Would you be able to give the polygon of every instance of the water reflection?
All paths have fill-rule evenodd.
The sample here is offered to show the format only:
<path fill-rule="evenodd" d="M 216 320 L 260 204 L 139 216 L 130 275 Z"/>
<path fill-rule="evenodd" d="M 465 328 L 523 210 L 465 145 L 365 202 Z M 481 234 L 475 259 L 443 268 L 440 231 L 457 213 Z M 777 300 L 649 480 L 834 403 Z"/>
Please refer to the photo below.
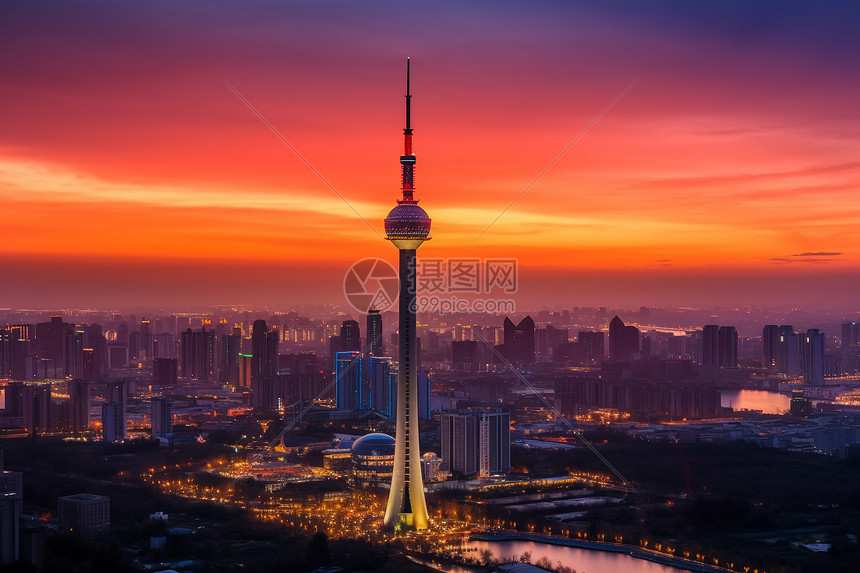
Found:
<path fill-rule="evenodd" d="M 766 414 L 782 414 L 788 412 L 790 407 L 790 397 L 786 395 L 776 392 L 761 390 L 723 390 L 720 392 L 721 398 L 721 405 L 724 407 L 730 407 L 737 411 L 746 409 L 749 410 L 760 410 Z"/>
<path fill-rule="evenodd" d="M 530 563 L 536 563 L 545 556 L 554 566 L 560 564 L 566 567 L 575 569 L 578 573 L 677 573 L 683 570 L 651 562 L 622 553 L 613 553 L 597 550 L 593 550 L 528 541 L 484 541 L 472 540 L 467 545 L 476 548 L 479 555 L 488 550 L 494 559 L 517 560 L 528 551 Z"/>

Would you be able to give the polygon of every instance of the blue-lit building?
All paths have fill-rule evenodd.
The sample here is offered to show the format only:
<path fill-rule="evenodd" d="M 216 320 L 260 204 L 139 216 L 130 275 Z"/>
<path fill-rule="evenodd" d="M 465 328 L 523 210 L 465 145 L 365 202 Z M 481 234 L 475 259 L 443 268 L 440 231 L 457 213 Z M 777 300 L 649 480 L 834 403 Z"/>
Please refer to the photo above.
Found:
<path fill-rule="evenodd" d="M 335 359 L 336 387 L 335 393 L 337 410 L 374 410 L 390 417 L 395 415 L 396 411 L 395 401 L 396 395 L 397 371 L 392 367 L 390 358 L 364 355 L 357 351 L 337 352 Z"/>
<path fill-rule="evenodd" d="M 335 393 L 337 410 L 373 410 L 391 418 L 397 418 L 397 383 L 398 371 L 393 366 L 390 358 L 363 355 L 358 351 L 336 353 L 335 361 L 336 385 Z M 423 371 L 417 373 L 418 419 L 430 419 L 430 399 L 431 378 L 429 372 Z"/>

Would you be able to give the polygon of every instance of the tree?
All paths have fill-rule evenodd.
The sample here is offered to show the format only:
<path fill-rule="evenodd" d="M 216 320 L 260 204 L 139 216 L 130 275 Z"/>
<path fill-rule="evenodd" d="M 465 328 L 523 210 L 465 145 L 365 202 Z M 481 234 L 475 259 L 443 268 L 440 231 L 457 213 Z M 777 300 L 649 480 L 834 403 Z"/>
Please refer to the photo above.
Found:
<path fill-rule="evenodd" d="M 312 538 L 308 547 L 308 561 L 313 566 L 318 566 L 327 563 L 330 559 L 327 535 L 322 532 L 317 532 Z"/>

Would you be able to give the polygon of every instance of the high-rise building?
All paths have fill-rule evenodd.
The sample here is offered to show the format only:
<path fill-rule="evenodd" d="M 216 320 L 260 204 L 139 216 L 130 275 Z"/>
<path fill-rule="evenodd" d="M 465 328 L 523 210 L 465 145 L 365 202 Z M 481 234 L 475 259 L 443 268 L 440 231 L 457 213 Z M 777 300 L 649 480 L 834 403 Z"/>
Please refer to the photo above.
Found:
<path fill-rule="evenodd" d="M 111 344 L 107 346 L 108 356 L 108 367 L 111 369 L 125 368 L 129 366 L 128 348 L 126 345 L 116 344 Z"/>
<path fill-rule="evenodd" d="M 538 356 L 542 359 L 552 359 L 555 352 L 560 345 L 568 343 L 569 333 L 568 329 L 559 329 L 548 324 L 545 328 L 536 329 L 535 334 L 535 349 Z"/>
<path fill-rule="evenodd" d="M 737 368 L 738 364 L 738 334 L 735 326 L 720 326 L 718 336 L 719 340 L 718 359 L 719 366 L 723 368 Z"/>
<path fill-rule="evenodd" d="M 151 321 L 145 318 L 142 318 L 140 323 L 139 332 L 140 336 L 139 341 L 139 353 L 141 361 L 150 361 L 153 357 L 153 343 L 152 326 Z"/>
<path fill-rule="evenodd" d="M 775 353 L 775 366 L 777 371 L 789 375 L 796 375 L 800 374 L 800 338 L 793 330 L 792 325 L 781 325 L 778 327 L 777 340 L 777 345 Z"/>
<path fill-rule="evenodd" d="M 10 360 L 9 371 L 13 380 L 22 381 L 33 380 L 34 376 L 34 359 L 35 355 L 31 350 L 31 332 L 33 329 L 32 325 L 22 324 L 10 326 Z"/>
<path fill-rule="evenodd" d="M 335 357 L 335 392 L 336 408 L 343 410 L 357 410 L 361 408 L 361 389 L 362 365 L 363 357 L 359 351 L 338 352 Z"/>
<path fill-rule="evenodd" d="M 800 353 L 801 373 L 806 384 L 820 385 L 824 385 L 824 357 L 825 337 L 824 333 L 817 329 L 808 329 L 806 333 L 800 334 Z"/>
<path fill-rule="evenodd" d="M 36 324 L 35 330 L 36 336 L 36 351 L 42 359 L 47 358 L 53 359 L 57 367 L 63 370 L 64 375 L 68 374 L 65 347 L 65 342 L 68 332 L 74 329 L 74 325 L 63 322 L 62 316 L 52 316 L 50 322 Z"/>
<path fill-rule="evenodd" d="M 180 365 L 182 378 L 189 380 L 210 380 L 215 374 L 216 364 L 214 331 L 209 331 L 203 326 L 200 332 L 195 332 L 189 328 L 181 335 L 181 358 Z"/>
<path fill-rule="evenodd" d="M 504 321 L 504 354 L 506 359 L 513 365 L 525 365 L 535 363 L 535 328 L 533 319 L 529 316 L 525 316 L 516 326 L 507 316 Z"/>
<path fill-rule="evenodd" d="M 238 357 L 241 351 L 241 333 L 240 329 L 234 328 L 231 334 L 222 334 L 219 356 L 218 381 L 224 383 L 228 383 L 235 387 L 238 385 L 239 372 L 238 367 Z"/>
<path fill-rule="evenodd" d="M 278 352 L 278 345 L 279 331 L 276 329 L 268 331 L 265 320 L 257 320 L 253 323 L 251 340 L 252 346 L 252 379 L 263 379 L 273 377 L 277 375 Z"/>
<path fill-rule="evenodd" d="M 153 397 L 151 400 L 151 435 L 153 438 L 165 436 L 173 433 L 173 426 L 174 424 L 172 406 L 171 402 L 166 397 Z"/>
<path fill-rule="evenodd" d="M 370 309 L 367 316 L 367 326 L 366 331 L 367 341 L 365 347 L 369 349 L 370 354 L 374 356 L 383 356 L 383 327 L 382 318 L 379 310 L 374 309 Z"/>
<path fill-rule="evenodd" d="M 604 357 L 604 333 L 599 331 L 580 331 L 577 336 L 577 343 L 581 345 L 584 357 L 585 364 L 593 364 L 599 362 Z"/>
<path fill-rule="evenodd" d="M 700 354 L 700 362 L 702 366 L 719 366 L 719 325 L 705 325 L 702 330 L 702 350 Z"/>
<path fill-rule="evenodd" d="M 473 409 L 443 412 L 441 416 L 441 469 L 464 477 L 500 475 L 510 472 L 510 414 L 507 410 L 493 408 Z"/>
<path fill-rule="evenodd" d="M 252 370 L 253 356 L 249 354 L 240 353 L 238 359 L 238 388 L 250 388 L 252 384 Z"/>
<path fill-rule="evenodd" d="M 396 412 L 397 383 L 396 372 L 392 367 L 390 358 L 384 357 L 371 356 L 367 363 L 367 371 L 363 379 L 363 385 L 367 387 L 365 394 L 366 400 L 365 404 L 370 408 L 388 416 L 393 416 Z"/>
<path fill-rule="evenodd" d="M 5 401 L 5 412 L 7 416 L 14 417 L 23 417 L 23 394 L 24 384 L 21 382 L 13 382 L 6 385 L 4 389 Z"/>
<path fill-rule="evenodd" d="M 95 349 L 91 348 L 82 348 L 81 373 L 81 378 L 86 381 L 93 382 L 96 380 L 97 372 L 97 366 Z"/>
<path fill-rule="evenodd" d="M 129 359 L 131 363 L 138 363 L 142 361 L 141 350 L 141 336 L 138 331 L 128 332 L 128 339 Z"/>
<path fill-rule="evenodd" d="M 153 336 L 153 359 L 160 358 L 177 358 L 177 352 L 176 335 L 169 333 L 162 333 Z"/>
<path fill-rule="evenodd" d="M 429 372 L 425 371 L 418 371 L 417 375 L 418 413 L 417 415 L 419 420 L 427 420 L 431 419 L 430 400 L 431 378 Z M 396 419 L 397 405 L 398 405 L 397 394 L 398 369 L 391 367 L 388 372 L 389 372 L 391 404 L 391 409 L 386 414 L 390 417 Z M 380 409 L 380 412 L 385 413 L 385 409 Z"/>
<path fill-rule="evenodd" d="M 335 388 L 336 408 L 348 410 L 374 410 L 390 416 L 396 411 L 395 399 L 397 394 L 396 379 L 392 379 L 391 359 L 387 357 L 367 356 L 356 351 L 338 353 L 336 357 Z"/>
<path fill-rule="evenodd" d="M 18 561 L 19 557 L 20 523 L 23 501 L 23 476 L 22 472 L 0 471 L 0 564 L 6 565 Z"/>
<path fill-rule="evenodd" d="M 52 430 L 51 386 L 48 382 L 44 384 L 30 385 L 24 386 L 22 390 L 22 413 L 24 426 L 30 434 L 34 435 L 47 433 Z"/>
<path fill-rule="evenodd" d="M 110 382 L 106 388 L 105 404 L 102 405 L 102 417 L 103 439 L 108 442 L 116 442 L 124 440 L 127 436 L 127 409 L 129 382 L 126 381 Z"/>
<path fill-rule="evenodd" d="M 107 345 L 102 326 L 97 324 L 91 324 L 83 327 L 85 349 L 91 349 L 88 354 L 83 360 L 83 364 L 84 372 L 81 378 L 98 383 L 103 381 L 107 367 Z"/>
<path fill-rule="evenodd" d="M 459 371 L 474 372 L 479 370 L 478 341 L 468 340 L 458 341 L 456 340 L 452 342 L 452 362 L 451 366 L 452 370 Z"/>
<path fill-rule="evenodd" d="M 342 323 L 340 334 L 343 351 L 362 351 L 360 332 L 360 328 L 358 322 L 354 320 L 347 320 Z"/>
<path fill-rule="evenodd" d="M 631 358 L 639 352 L 639 340 L 640 332 L 637 327 L 625 325 L 621 319 L 616 315 L 609 324 L 609 355 L 612 360 L 627 360 Z"/>
<path fill-rule="evenodd" d="M 779 327 L 776 325 L 764 325 L 762 335 L 762 344 L 763 354 L 762 367 L 768 369 L 775 369 L 776 365 L 776 357 L 779 340 Z"/>
<path fill-rule="evenodd" d="M 11 348 L 12 344 L 11 339 L 11 329 L 0 329 L 0 378 L 7 378 L 11 376 Z"/>
<path fill-rule="evenodd" d="M 88 381 L 77 379 L 73 379 L 68 383 L 69 399 L 69 407 L 70 429 L 74 435 L 79 435 L 87 431 L 90 421 L 90 401 L 91 393 L 90 389 L 91 385 Z"/>
<path fill-rule="evenodd" d="M 430 407 L 431 381 L 430 373 L 427 371 L 419 371 L 417 376 L 418 408 L 418 418 L 427 420 L 431 419 Z"/>
<path fill-rule="evenodd" d="M 178 374 L 178 362 L 176 358 L 157 358 L 152 361 L 153 383 L 158 386 L 173 386 L 177 384 Z"/>
<path fill-rule="evenodd" d="M 860 350 L 860 323 L 854 322 L 842 323 L 842 333 L 841 346 L 843 349 Z"/>
<path fill-rule="evenodd" d="M 738 335 L 735 326 L 705 325 L 702 330 L 701 341 L 700 364 L 705 367 L 724 368 L 736 368 L 738 364 Z"/>
<path fill-rule="evenodd" d="M 121 405 L 115 402 L 109 402 L 102 405 L 102 421 L 103 441 L 111 443 L 122 441 L 126 438 L 126 432 L 125 421 L 123 415 L 123 409 Z"/>
<path fill-rule="evenodd" d="M 429 526 L 429 517 L 425 500 L 420 460 L 417 379 L 416 290 L 416 250 L 429 236 L 431 220 L 413 196 L 414 188 L 413 172 L 416 160 L 412 148 L 411 107 L 411 92 L 409 88 L 409 59 L 407 61 L 406 126 L 404 130 L 404 155 L 400 158 L 402 178 L 402 198 L 386 217 L 384 225 L 387 237 L 398 248 L 400 289 L 399 296 L 399 350 L 395 447 L 395 458 L 390 491 L 383 522 L 387 528 L 411 528 L 422 530 Z"/>

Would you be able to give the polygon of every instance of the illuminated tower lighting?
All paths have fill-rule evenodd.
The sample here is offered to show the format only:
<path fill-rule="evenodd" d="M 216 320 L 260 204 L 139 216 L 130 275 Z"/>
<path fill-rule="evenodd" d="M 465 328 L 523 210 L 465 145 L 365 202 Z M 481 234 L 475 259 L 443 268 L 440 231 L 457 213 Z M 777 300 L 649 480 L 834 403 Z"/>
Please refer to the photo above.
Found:
<path fill-rule="evenodd" d="M 390 493 L 384 518 L 384 525 L 389 528 L 422 530 L 428 527 L 429 518 L 425 500 L 420 460 L 416 341 L 416 250 L 429 236 L 431 220 L 413 197 L 414 184 L 413 178 L 415 159 L 412 149 L 410 72 L 410 62 L 407 57 L 406 126 L 404 130 L 405 150 L 400 159 L 402 170 L 402 198 L 386 217 L 384 225 L 387 237 L 399 250 L 399 367 L 397 387 L 397 406 L 395 458 Z"/>

